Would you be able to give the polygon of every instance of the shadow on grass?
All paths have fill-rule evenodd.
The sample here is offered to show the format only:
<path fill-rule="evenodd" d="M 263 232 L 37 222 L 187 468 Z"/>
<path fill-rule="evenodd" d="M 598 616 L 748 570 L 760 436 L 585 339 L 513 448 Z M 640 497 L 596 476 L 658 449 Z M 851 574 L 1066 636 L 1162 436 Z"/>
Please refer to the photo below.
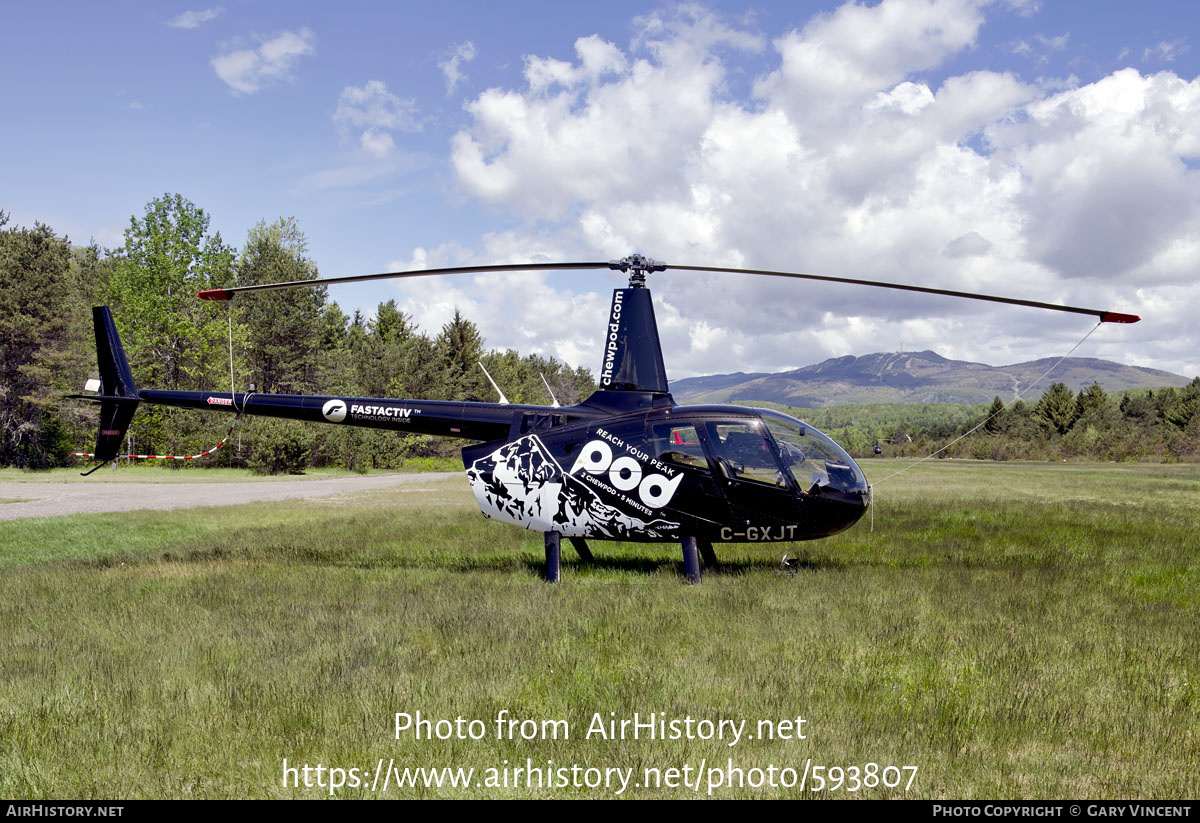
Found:
<path fill-rule="evenodd" d="M 234 561 L 257 563 L 281 562 L 286 564 L 379 570 L 437 570 L 462 573 L 469 572 L 526 573 L 541 577 L 545 571 L 545 559 L 536 554 L 519 549 L 509 553 L 491 552 L 484 554 L 402 554 L 403 550 L 379 553 L 323 551 L 308 549 L 274 550 L 260 546 L 253 550 L 221 548 L 188 549 L 142 554 L 121 553 L 98 558 L 64 560 L 65 566 L 100 570 L 128 566 L 147 566 L 161 564 L 217 565 Z M 660 555 L 652 557 L 648 551 L 646 555 L 596 556 L 591 562 L 575 558 L 563 558 L 562 567 L 566 573 L 583 576 L 605 572 L 652 575 L 660 573 L 684 576 L 683 559 Z M 736 577 L 755 571 L 776 571 L 789 574 L 800 572 L 846 568 L 846 562 L 830 559 L 812 560 L 789 557 L 789 568 L 783 570 L 778 559 L 769 556 L 760 558 L 739 558 L 721 561 L 715 566 L 702 564 L 703 576 Z"/>
<path fill-rule="evenodd" d="M 684 565 L 682 560 L 657 557 L 605 557 L 601 556 L 589 562 L 563 560 L 562 569 L 583 575 L 591 570 L 636 573 L 649 575 L 662 572 L 684 575 Z M 715 566 L 702 565 L 703 576 L 739 576 L 753 570 L 779 569 L 779 562 L 766 558 L 760 560 L 740 560 L 720 563 Z M 527 570 L 538 575 L 544 574 L 545 562 L 524 557 L 522 563 Z"/>
<path fill-rule="evenodd" d="M 139 553 L 118 553 L 97 558 L 67 560 L 64 565 L 95 569 L 163 564 L 216 565 L 233 562 L 373 570 L 430 570 L 456 573 L 473 572 L 518 573 L 543 577 L 546 565 L 541 551 L 522 545 L 496 547 L 486 551 L 416 548 L 403 545 L 380 547 L 330 548 L 289 541 L 284 543 L 215 547 L 180 546 L 165 552 Z M 793 556 L 794 547 L 780 543 L 775 550 L 757 557 L 742 552 L 713 566 L 702 564 L 702 575 L 732 578 L 753 572 L 774 571 L 784 575 L 851 570 L 857 568 L 908 568 L 949 567 L 971 569 L 1049 568 L 1066 564 L 1079 565 L 1082 561 L 1022 553 L 988 557 L 959 552 L 944 552 L 909 555 L 881 555 L 847 550 L 843 552 L 816 552 Z M 643 553 L 626 548 L 615 554 L 598 553 L 591 562 L 565 555 L 561 564 L 568 573 L 584 576 L 607 573 L 637 575 L 684 574 L 682 558 L 661 548 L 647 547 Z M 788 556 L 786 567 L 779 560 L 786 551 Z"/>

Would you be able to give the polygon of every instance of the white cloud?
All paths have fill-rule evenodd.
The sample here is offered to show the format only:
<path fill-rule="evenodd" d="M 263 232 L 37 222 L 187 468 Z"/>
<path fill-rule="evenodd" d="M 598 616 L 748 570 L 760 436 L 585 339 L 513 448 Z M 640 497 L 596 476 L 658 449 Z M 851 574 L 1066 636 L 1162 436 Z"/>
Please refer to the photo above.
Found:
<path fill-rule="evenodd" d="M 420 131 L 422 126 L 413 98 L 400 98 L 387 90 L 386 83 L 372 79 L 360 87 L 347 86 L 341 91 L 333 120 L 344 133 L 351 129 L 360 130 L 359 142 L 363 151 L 369 158 L 378 161 L 391 155 L 396 145 L 391 131 Z M 338 169 L 332 169 L 307 178 L 309 185 L 318 180 L 322 181 L 318 187 L 327 187 L 332 179 L 339 181 L 336 185 L 352 185 L 356 182 L 363 182 L 396 170 L 395 164 L 368 163 L 356 162 Z"/>
<path fill-rule="evenodd" d="M 236 93 L 250 94 L 281 81 L 292 79 L 294 66 L 300 58 L 315 53 L 315 34 L 307 28 L 301 28 L 298 32 L 284 31 L 268 39 L 261 39 L 257 49 L 240 49 L 212 58 L 211 63 L 218 76 Z"/>
<path fill-rule="evenodd" d="M 1051 53 L 1067 50 L 1071 34 L 1066 33 L 1058 36 L 1048 36 L 1040 34 L 1034 35 L 1033 40 L 1041 47 L 1036 49 L 1028 40 L 1018 40 L 1007 44 L 1003 47 L 1012 54 L 1023 57 L 1032 58 L 1037 64 L 1042 65 L 1049 63 Z"/>
<path fill-rule="evenodd" d="M 1176 238 L 1197 236 L 1200 178 L 1182 165 L 1181 158 L 1200 150 L 1200 81 L 1186 82 L 1170 73 L 1145 76 L 1126 68 L 1087 86 L 1057 94 L 1025 106 L 1026 121 L 994 124 L 987 132 L 1006 161 L 1018 164 L 1027 177 L 1018 205 L 1029 221 L 1023 235 L 1030 256 L 1065 277 L 1108 280 L 1127 276 Z"/>
<path fill-rule="evenodd" d="M 387 178 L 411 173 L 429 166 L 435 161 L 423 153 L 394 151 L 390 135 L 382 133 L 371 136 L 365 133 L 362 143 L 363 152 L 351 157 L 342 157 L 336 165 L 306 174 L 297 182 L 296 191 L 325 190 L 360 187 L 375 183 Z M 402 189 L 372 194 L 360 193 L 359 197 L 364 204 L 371 202 L 387 202 L 408 191 Z"/>
<path fill-rule="evenodd" d="M 944 59 L 973 45 L 983 20 L 982 9 L 985 0 L 887 0 L 871 8 L 848 2 L 833 13 L 818 15 L 800 30 L 795 30 L 774 41 L 781 58 L 780 68 L 762 80 L 758 88 L 759 95 L 796 104 L 803 100 L 809 107 L 823 108 L 863 99 L 904 80 L 909 74 L 939 65 Z"/>
<path fill-rule="evenodd" d="M 947 256 L 958 258 L 984 256 L 993 248 L 993 244 L 977 232 L 971 231 L 952 240 L 946 244 L 944 252 Z"/>
<path fill-rule="evenodd" d="M 587 363 L 591 368 L 596 356 L 589 332 L 599 334 L 606 315 L 609 296 L 599 291 L 577 292 L 580 274 L 535 272 L 507 273 L 393 280 L 396 298 L 421 328 L 433 334 L 452 319 L 455 308 L 461 309 L 477 324 L 489 347 L 515 347 L 523 353 L 539 353 L 572 364 Z M 579 252 L 546 238 L 511 231 L 485 234 L 480 249 L 469 249 L 451 242 L 432 249 L 416 248 L 408 259 L 391 261 L 387 269 L 397 271 L 501 262 L 552 262 L 575 257 Z M 596 326 L 580 334 L 580 326 Z"/>
<path fill-rule="evenodd" d="M 1144 49 L 1142 58 L 1144 62 L 1153 62 L 1169 63 L 1174 62 L 1176 58 L 1188 52 L 1190 48 L 1185 39 L 1181 38 L 1173 41 L 1161 41 L 1154 46 Z"/>
<path fill-rule="evenodd" d="M 457 86 L 466 77 L 460 68 L 463 64 L 471 62 L 476 57 L 476 48 L 473 42 L 467 41 L 453 47 L 444 59 L 437 64 L 445 78 L 447 96 L 451 95 Z"/>
<path fill-rule="evenodd" d="M 409 131 L 421 131 L 419 113 L 412 98 L 401 98 L 389 92 L 385 83 L 377 80 L 371 80 L 360 87 L 346 86 L 340 94 L 336 111 L 333 116 L 334 122 L 344 127 Z"/>
<path fill-rule="evenodd" d="M 177 16 L 166 24 L 170 27 L 185 29 L 194 29 L 222 14 L 224 10 L 223 7 L 218 6 L 216 7 L 199 11 L 187 11 Z"/>
<path fill-rule="evenodd" d="M 386 156 L 394 147 L 394 141 L 390 134 L 373 128 L 369 128 L 361 134 L 361 143 L 364 150 L 369 154 L 376 157 Z"/>
<path fill-rule="evenodd" d="M 451 158 L 463 186 L 472 194 L 535 217 L 557 216 L 568 204 L 610 198 L 622 198 L 684 186 L 688 155 L 679 150 L 693 142 L 719 108 L 712 91 L 724 76 L 717 48 L 755 49 L 761 41 L 731 29 L 687 6 L 682 19 L 643 18 L 640 35 L 646 57 L 630 61 L 617 47 L 594 36 L 576 40 L 577 65 L 530 56 L 526 61 L 527 93 L 490 88 L 467 106 L 475 125 L 453 137 Z"/>
<path fill-rule="evenodd" d="M 543 92 L 557 85 L 568 89 L 584 82 L 594 83 L 602 76 L 608 74 L 621 74 L 627 67 L 626 58 L 619 48 L 595 35 L 579 38 L 574 45 L 580 62 L 578 66 L 551 58 L 541 58 L 534 56 L 526 56 L 525 76 L 532 91 Z"/>
<path fill-rule="evenodd" d="M 627 49 L 592 36 L 577 39 L 574 62 L 527 56 L 523 87 L 485 90 L 467 105 L 472 122 L 452 139 L 452 163 L 464 192 L 529 222 L 476 251 L 453 250 L 456 259 L 512 262 L 527 257 L 522 248 L 550 249 L 567 259 L 607 259 L 638 250 L 669 262 L 772 268 L 907 282 L 1140 313 L 1148 319 L 1137 327 L 1104 327 L 1089 341 L 1087 354 L 1124 360 L 1131 355 L 1186 374 L 1200 372 L 1188 303 L 1195 306 L 1200 249 L 1200 173 L 1183 161 L 1200 155 L 1200 81 L 1125 69 L 1086 85 L 1031 84 L 1011 74 L 974 70 L 931 83 L 925 74 L 975 45 L 985 5 L 967 0 L 886 0 L 872 7 L 848 4 L 776 38 L 774 62 L 755 84 L 756 100 L 730 100 L 725 62 L 732 50 L 752 51 L 759 39 L 695 8 L 641 19 Z M 670 375 L 786 368 L 836 355 L 921 346 L 952 356 L 997 364 L 1065 352 L 1086 330 L 1087 321 L 936 298 L 790 281 L 667 272 L 652 280 Z M 595 369 L 606 295 L 581 300 L 577 284 L 613 286 L 612 276 L 570 281 L 544 275 L 512 282 L 510 292 L 480 278 L 480 288 L 454 287 L 487 320 L 490 345 L 524 345 Z M 431 322 L 452 301 L 428 284 L 413 297 L 425 301 Z"/>
<path fill-rule="evenodd" d="M 1043 46 L 1052 51 L 1061 51 L 1066 49 L 1070 36 L 1068 32 L 1062 35 L 1050 37 L 1039 34 L 1034 36 Z"/>

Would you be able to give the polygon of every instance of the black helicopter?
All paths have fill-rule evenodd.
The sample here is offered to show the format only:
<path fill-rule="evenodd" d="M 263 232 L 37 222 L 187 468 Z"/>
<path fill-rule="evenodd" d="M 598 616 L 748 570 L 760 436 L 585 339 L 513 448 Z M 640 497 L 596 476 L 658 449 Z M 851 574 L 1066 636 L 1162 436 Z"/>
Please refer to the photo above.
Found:
<path fill-rule="evenodd" d="M 1003 303 L 1096 316 L 1102 322 L 1137 323 L 1136 315 L 884 282 L 764 270 L 671 265 L 634 255 L 612 262 L 493 265 L 397 272 L 204 290 L 200 299 L 227 301 L 244 292 L 405 277 L 511 271 L 609 269 L 629 274 L 628 287 L 614 290 L 605 335 L 598 391 L 579 404 L 567 407 L 497 403 L 142 389 L 136 387 L 108 306 L 93 309 L 100 376 L 99 393 L 73 396 L 100 404 L 100 422 L 94 455 L 102 465 L 118 457 L 122 440 L 139 402 L 477 440 L 461 450 L 467 477 L 483 516 L 545 534 L 547 581 L 560 580 L 560 537 L 567 536 L 584 560 L 592 559 L 586 539 L 681 543 L 687 581 L 700 582 L 700 562 L 717 563 L 712 543 L 796 541 L 831 536 L 855 524 L 871 504 L 871 492 L 863 471 L 843 448 L 812 426 L 777 411 L 728 405 L 679 406 L 670 394 L 646 275 L 658 271 L 728 272 L 855 284 Z"/>

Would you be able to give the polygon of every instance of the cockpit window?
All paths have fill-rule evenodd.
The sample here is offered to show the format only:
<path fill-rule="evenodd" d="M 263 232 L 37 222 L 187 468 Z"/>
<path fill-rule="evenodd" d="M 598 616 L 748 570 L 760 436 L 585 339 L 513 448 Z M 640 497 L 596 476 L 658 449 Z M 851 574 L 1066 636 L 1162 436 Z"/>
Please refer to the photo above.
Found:
<path fill-rule="evenodd" d="M 774 411 L 762 409 L 758 410 L 777 445 L 781 462 L 790 470 L 802 489 L 812 490 L 828 487 L 844 492 L 865 492 L 867 488 L 866 480 L 860 468 L 841 447 L 823 433 L 799 420 Z"/>
<path fill-rule="evenodd" d="M 666 463 L 707 470 L 709 466 L 695 428 L 692 424 L 659 423 L 652 426 L 652 449 L 656 458 Z"/>
<path fill-rule="evenodd" d="M 785 486 L 787 482 L 761 425 L 756 421 L 739 421 L 735 422 L 710 422 L 705 424 L 710 442 L 717 457 L 723 460 L 736 478 L 774 485 Z"/>

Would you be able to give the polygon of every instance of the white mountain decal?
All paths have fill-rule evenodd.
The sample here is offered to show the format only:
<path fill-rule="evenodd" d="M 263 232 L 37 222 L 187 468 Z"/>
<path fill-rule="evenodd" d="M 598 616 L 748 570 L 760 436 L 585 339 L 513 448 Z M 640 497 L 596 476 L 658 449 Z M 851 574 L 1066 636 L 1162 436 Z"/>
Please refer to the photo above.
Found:
<path fill-rule="evenodd" d="M 658 519 L 648 522 L 630 514 L 603 500 L 599 492 L 586 482 L 566 474 L 537 435 L 529 435 L 501 447 L 474 462 L 466 473 L 479 507 L 485 516 L 535 531 L 557 531 L 566 536 L 622 538 L 632 536 L 659 538 L 678 536 L 679 523 Z"/>

